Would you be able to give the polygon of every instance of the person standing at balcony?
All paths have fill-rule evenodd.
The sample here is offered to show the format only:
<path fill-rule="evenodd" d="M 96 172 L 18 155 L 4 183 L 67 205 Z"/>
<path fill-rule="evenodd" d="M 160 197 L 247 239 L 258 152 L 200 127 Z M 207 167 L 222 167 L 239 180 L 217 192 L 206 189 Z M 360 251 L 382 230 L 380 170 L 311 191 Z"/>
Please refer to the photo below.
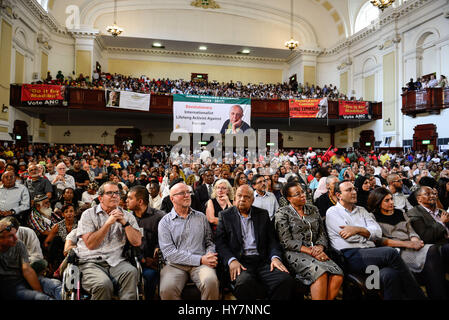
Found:
<path fill-rule="evenodd" d="M 427 86 L 429 88 L 433 88 L 437 86 L 438 86 L 438 79 L 437 81 L 435 75 L 432 74 Z"/>

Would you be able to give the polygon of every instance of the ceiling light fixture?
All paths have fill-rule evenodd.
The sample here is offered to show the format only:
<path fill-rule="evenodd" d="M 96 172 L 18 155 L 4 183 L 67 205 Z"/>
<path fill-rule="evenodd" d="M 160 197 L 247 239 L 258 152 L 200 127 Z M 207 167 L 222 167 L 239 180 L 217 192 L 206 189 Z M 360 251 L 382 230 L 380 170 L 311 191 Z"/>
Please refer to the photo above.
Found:
<path fill-rule="evenodd" d="M 375 6 L 379 8 L 379 9 L 383 11 L 390 6 L 396 1 L 394 0 L 371 0 L 371 3 Z"/>
<path fill-rule="evenodd" d="M 164 46 L 159 42 L 155 42 L 151 45 L 154 47 L 160 48 Z"/>
<path fill-rule="evenodd" d="M 201 46 L 200 45 L 199 50 L 204 51 L 208 50 L 207 49 L 207 47 L 205 46 Z"/>
<path fill-rule="evenodd" d="M 294 40 L 293 35 L 293 0 L 290 0 L 291 4 L 291 31 L 291 38 L 289 41 L 285 42 L 285 47 L 293 51 L 294 50 L 298 47 L 299 43 L 298 41 Z"/>
<path fill-rule="evenodd" d="M 121 34 L 124 30 L 124 29 L 118 26 L 116 22 L 117 14 L 117 0 L 114 0 L 114 22 L 113 26 L 108 26 L 106 30 L 107 30 L 108 34 L 109 32 L 112 36 L 116 37 Z"/>
<path fill-rule="evenodd" d="M 244 49 L 240 52 L 243 54 L 249 54 L 250 52 L 250 50 L 248 49 Z"/>

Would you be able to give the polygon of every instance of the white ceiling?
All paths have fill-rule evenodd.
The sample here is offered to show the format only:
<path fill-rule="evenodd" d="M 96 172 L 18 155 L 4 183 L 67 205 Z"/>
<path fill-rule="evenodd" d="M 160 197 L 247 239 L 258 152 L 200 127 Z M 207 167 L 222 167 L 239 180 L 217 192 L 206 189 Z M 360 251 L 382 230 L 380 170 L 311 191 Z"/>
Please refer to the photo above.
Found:
<path fill-rule="evenodd" d="M 62 26 L 67 18 L 66 7 L 73 4 L 80 9 L 81 24 L 83 28 L 91 28 L 99 30 L 107 47 L 144 48 L 151 48 L 152 40 L 160 40 L 165 46 L 165 50 L 178 51 L 199 52 L 198 45 L 207 45 L 208 53 L 225 54 L 234 54 L 243 48 L 250 48 L 253 56 L 286 59 L 290 54 L 289 50 L 284 49 L 284 42 L 290 39 L 290 0 L 215 0 L 222 7 L 218 9 L 204 9 L 191 6 L 192 0 L 117 0 L 117 23 L 126 30 L 122 35 L 115 39 L 106 36 L 106 26 L 113 24 L 114 0 L 54 0 L 50 12 Z M 324 49 L 329 48 L 352 34 L 356 14 L 366 0 L 294 0 L 294 38 L 300 41 L 300 49 Z"/>

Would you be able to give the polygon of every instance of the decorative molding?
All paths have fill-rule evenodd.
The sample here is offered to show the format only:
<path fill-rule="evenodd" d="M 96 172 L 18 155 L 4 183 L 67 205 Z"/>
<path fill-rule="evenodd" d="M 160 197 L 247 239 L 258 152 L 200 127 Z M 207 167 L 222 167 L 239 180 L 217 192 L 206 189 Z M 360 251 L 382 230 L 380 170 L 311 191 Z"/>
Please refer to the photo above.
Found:
<path fill-rule="evenodd" d="M 379 31 L 382 27 L 392 22 L 396 21 L 413 13 L 417 10 L 426 5 L 432 2 L 432 0 L 410 0 L 397 8 L 392 8 L 381 15 L 381 16 L 376 23 L 369 26 L 350 37 L 339 43 L 333 47 L 325 50 L 322 55 L 327 56 L 336 54 L 340 53 L 343 49 L 347 48 L 366 39 L 374 33 Z"/>
<path fill-rule="evenodd" d="M 140 54 L 142 53 L 157 56 L 171 56 L 178 57 L 201 58 L 205 59 L 209 58 L 223 60 L 245 61 L 254 62 L 281 63 L 287 63 L 286 59 L 274 58 L 259 57 L 251 56 L 235 55 L 217 54 L 209 53 L 191 52 L 173 51 L 152 49 L 134 48 L 112 47 L 106 47 L 108 53 L 136 53 Z"/>
<path fill-rule="evenodd" d="M 220 5 L 213 0 L 196 0 L 191 2 L 191 6 L 198 7 L 205 9 L 217 9 L 221 8 Z"/>
<path fill-rule="evenodd" d="M 48 12 L 44 10 L 36 0 L 20 0 L 24 5 L 38 20 L 39 21 L 45 24 L 50 30 L 55 31 L 62 31 L 63 29 L 52 15 Z"/>
<path fill-rule="evenodd" d="M 338 66 L 337 67 L 338 70 L 343 70 L 352 65 L 353 63 L 352 61 L 349 57 Z"/>
<path fill-rule="evenodd" d="M 41 32 L 39 32 L 37 36 L 37 41 L 44 49 L 48 50 L 48 51 L 52 49 L 52 47 L 53 46 L 49 45 L 50 37 Z"/>

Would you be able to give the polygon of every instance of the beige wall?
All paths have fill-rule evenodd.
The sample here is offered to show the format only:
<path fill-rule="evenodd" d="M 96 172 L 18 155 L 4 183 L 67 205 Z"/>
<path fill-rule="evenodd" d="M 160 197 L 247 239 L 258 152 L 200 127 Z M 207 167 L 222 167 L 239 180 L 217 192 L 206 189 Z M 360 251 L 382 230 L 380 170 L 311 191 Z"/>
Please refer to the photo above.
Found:
<path fill-rule="evenodd" d="M 1 26 L 0 49 L 0 108 L 3 104 L 9 106 L 9 94 L 11 71 L 11 57 L 12 35 L 12 28 L 10 24 L 3 20 Z M 0 119 L 4 120 L 8 120 L 8 113 L 0 112 Z"/>
<path fill-rule="evenodd" d="M 41 59 L 41 78 L 44 79 L 47 77 L 48 67 L 48 55 L 46 53 L 42 52 Z"/>
<path fill-rule="evenodd" d="M 283 144 L 285 148 L 302 148 L 306 147 L 323 148 L 328 148 L 330 144 L 330 133 L 316 133 L 296 131 L 280 131 L 283 135 Z M 319 136 L 322 140 L 318 139 Z"/>
<path fill-rule="evenodd" d="M 113 59 L 108 59 L 108 71 L 111 73 L 119 73 L 138 77 L 145 75 L 151 78 L 165 78 L 191 80 L 191 73 L 207 73 L 209 81 L 215 80 L 219 82 L 240 81 L 245 84 L 248 83 L 273 83 L 282 82 L 282 70 L 242 67 L 234 67 L 210 65 L 159 62 L 135 60 Z"/>
<path fill-rule="evenodd" d="M 395 67 L 395 52 L 392 52 L 383 56 L 383 99 L 382 114 L 383 120 L 390 119 L 391 126 L 390 124 L 388 127 L 384 120 L 383 126 L 383 131 L 395 131 L 395 113 L 396 89 L 395 82 L 396 84 Z"/>
<path fill-rule="evenodd" d="M 18 52 L 16 50 L 15 61 L 15 83 L 23 83 L 24 69 L 24 56 Z"/>
<path fill-rule="evenodd" d="M 91 73 L 92 69 L 91 62 L 92 58 L 91 55 L 92 55 L 91 51 L 83 50 L 77 50 L 76 53 L 76 77 L 78 77 L 82 72 L 83 76 L 87 76 L 91 77 Z M 122 74 L 130 74 L 126 72 Z"/>
<path fill-rule="evenodd" d="M 116 129 L 121 128 L 131 128 L 131 126 L 48 126 L 50 134 L 49 135 L 49 142 L 54 143 L 60 143 L 71 144 L 73 143 L 86 144 L 90 143 L 95 144 L 113 144 Z M 103 138 L 101 136 L 104 131 L 108 131 L 108 136 Z M 70 130 L 71 134 L 70 136 L 64 136 L 64 133 L 68 130 Z"/>
<path fill-rule="evenodd" d="M 344 94 L 347 95 L 348 93 L 348 72 L 347 72 L 340 74 L 340 83 L 339 92 Z"/>
<path fill-rule="evenodd" d="M 304 83 L 308 83 L 311 87 L 312 84 L 316 85 L 316 67 L 312 66 L 304 66 Z"/>
<path fill-rule="evenodd" d="M 364 93 L 363 97 L 365 101 L 374 101 L 375 99 L 375 75 L 370 75 L 372 76 L 365 77 L 364 80 Z"/>

